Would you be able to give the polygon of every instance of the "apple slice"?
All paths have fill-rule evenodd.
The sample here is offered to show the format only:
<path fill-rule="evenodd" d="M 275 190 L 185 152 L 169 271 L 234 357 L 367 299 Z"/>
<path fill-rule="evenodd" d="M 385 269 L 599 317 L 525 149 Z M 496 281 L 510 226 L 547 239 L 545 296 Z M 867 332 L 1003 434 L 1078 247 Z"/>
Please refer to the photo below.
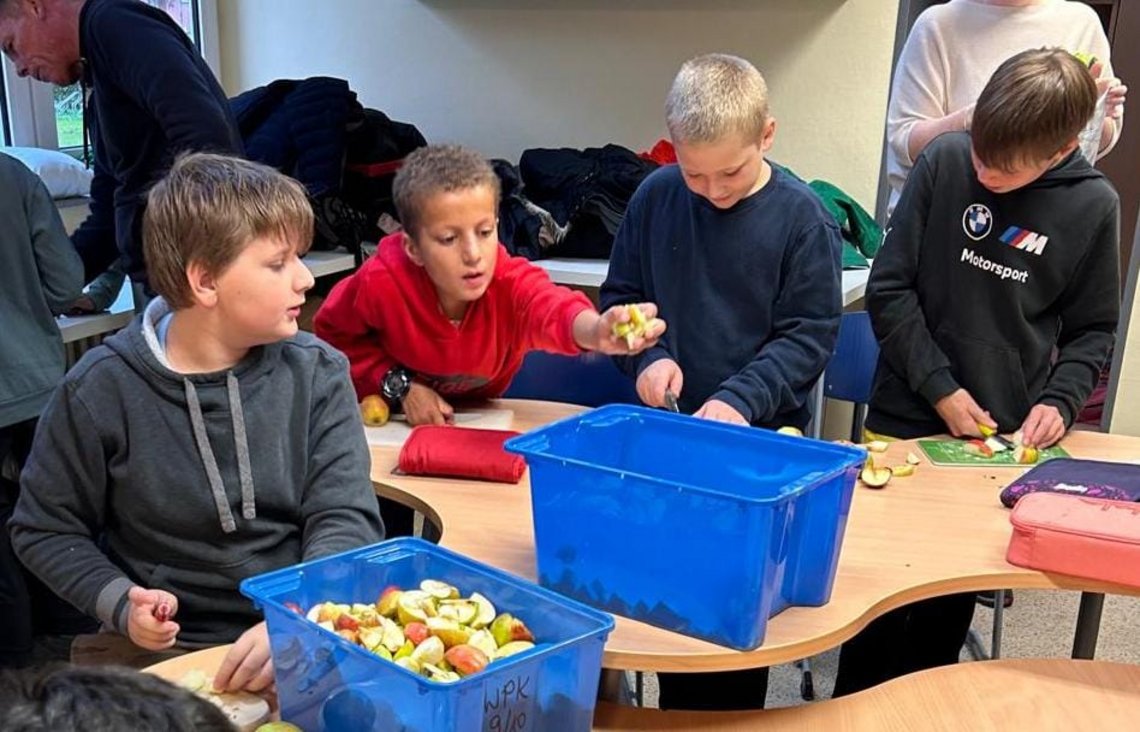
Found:
<path fill-rule="evenodd" d="M 1037 448 L 1022 445 L 1018 445 L 1015 449 L 1013 454 L 1016 462 L 1020 464 L 1036 464 L 1039 458 L 1039 452 Z"/>
<path fill-rule="evenodd" d="M 967 442 L 964 446 L 964 451 L 968 454 L 976 457 L 989 458 L 993 458 L 993 449 L 982 440 L 975 439 Z"/>
<path fill-rule="evenodd" d="M 890 480 L 892 473 L 891 468 L 885 468 L 865 467 L 860 474 L 860 479 L 868 488 L 883 488 Z"/>

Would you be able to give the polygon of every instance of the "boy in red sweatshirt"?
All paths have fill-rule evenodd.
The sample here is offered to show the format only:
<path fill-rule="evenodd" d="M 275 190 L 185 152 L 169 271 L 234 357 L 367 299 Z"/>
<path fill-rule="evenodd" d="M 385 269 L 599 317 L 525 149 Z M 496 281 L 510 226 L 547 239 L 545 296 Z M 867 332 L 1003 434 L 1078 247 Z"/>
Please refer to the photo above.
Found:
<path fill-rule="evenodd" d="M 423 147 L 408 156 L 394 182 L 394 199 L 404 230 L 381 239 L 376 255 L 334 288 L 313 320 L 316 333 L 348 356 L 358 399 L 379 393 L 396 412 L 402 410 L 410 424 L 443 424 L 453 419 L 453 400 L 495 398 L 505 391 L 529 350 L 573 354 L 590 349 L 612 355 L 637 353 L 655 344 L 666 328 L 652 303 L 638 304 L 650 324 L 644 334 L 627 340 L 613 335 L 614 326 L 629 321 L 629 309 L 619 305 L 599 315 L 584 294 L 553 284 L 544 270 L 522 258 L 510 256 L 497 237 L 499 181 L 488 162 L 475 152 L 453 144 Z"/>

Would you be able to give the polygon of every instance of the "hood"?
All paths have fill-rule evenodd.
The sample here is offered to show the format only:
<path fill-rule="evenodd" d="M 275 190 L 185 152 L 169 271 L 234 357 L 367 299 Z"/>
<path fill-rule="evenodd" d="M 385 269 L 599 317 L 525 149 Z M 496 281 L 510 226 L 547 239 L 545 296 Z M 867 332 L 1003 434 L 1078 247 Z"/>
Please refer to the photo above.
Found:
<path fill-rule="evenodd" d="M 105 345 L 118 354 L 162 398 L 180 405 L 185 409 L 222 528 L 227 534 L 235 531 L 236 527 L 216 458 L 206 430 L 206 413 L 227 412 L 232 426 L 233 448 L 238 459 L 243 519 L 250 520 L 256 517 L 256 502 L 241 395 L 242 384 L 265 377 L 271 372 L 273 359 L 280 354 L 280 343 L 254 348 L 233 368 L 218 372 L 199 374 L 181 374 L 172 369 L 159 342 L 157 331 L 158 322 L 174 311 L 159 297 L 150 302 L 143 313 L 126 328 L 105 341 Z"/>
<path fill-rule="evenodd" d="M 1103 174 L 1092 166 L 1078 148 L 1060 162 L 1037 179 L 1025 187 L 1026 190 L 1049 188 L 1063 183 L 1068 184 L 1076 180 L 1098 178 L 1104 178 Z"/>

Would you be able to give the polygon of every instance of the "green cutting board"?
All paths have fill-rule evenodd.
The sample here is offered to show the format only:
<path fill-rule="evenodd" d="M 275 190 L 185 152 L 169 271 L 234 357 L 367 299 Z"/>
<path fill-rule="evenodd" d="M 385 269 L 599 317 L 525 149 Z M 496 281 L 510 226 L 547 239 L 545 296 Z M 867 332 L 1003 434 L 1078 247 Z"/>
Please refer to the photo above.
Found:
<path fill-rule="evenodd" d="M 965 451 L 966 441 L 954 439 L 929 439 L 918 440 L 918 444 L 932 464 L 940 466 L 995 466 L 1026 467 L 1015 462 L 1012 450 L 1001 451 L 989 458 L 972 455 Z M 1062 447 L 1055 446 L 1039 452 L 1039 463 L 1055 458 L 1070 457 Z"/>

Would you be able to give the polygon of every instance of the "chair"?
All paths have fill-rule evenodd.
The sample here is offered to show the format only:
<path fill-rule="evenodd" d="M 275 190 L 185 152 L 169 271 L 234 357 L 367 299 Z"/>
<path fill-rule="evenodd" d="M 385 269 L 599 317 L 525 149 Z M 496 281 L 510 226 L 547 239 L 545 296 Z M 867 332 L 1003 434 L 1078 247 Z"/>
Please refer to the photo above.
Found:
<path fill-rule="evenodd" d="M 535 351 L 526 355 L 522 366 L 505 393 L 503 398 L 535 399 L 576 404 L 589 407 L 595 407 L 613 403 L 640 404 L 634 381 L 619 371 L 610 357 L 594 353 L 571 356 Z"/>
<path fill-rule="evenodd" d="M 854 442 L 862 442 L 863 423 L 867 403 L 870 398 L 874 375 L 879 354 L 879 348 L 867 311 L 856 311 L 842 314 L 835 351 L 825 370 L 823 377 L 824 394 L 827 398 L 851 402 L 855 405 L 850 439 Z"/>

